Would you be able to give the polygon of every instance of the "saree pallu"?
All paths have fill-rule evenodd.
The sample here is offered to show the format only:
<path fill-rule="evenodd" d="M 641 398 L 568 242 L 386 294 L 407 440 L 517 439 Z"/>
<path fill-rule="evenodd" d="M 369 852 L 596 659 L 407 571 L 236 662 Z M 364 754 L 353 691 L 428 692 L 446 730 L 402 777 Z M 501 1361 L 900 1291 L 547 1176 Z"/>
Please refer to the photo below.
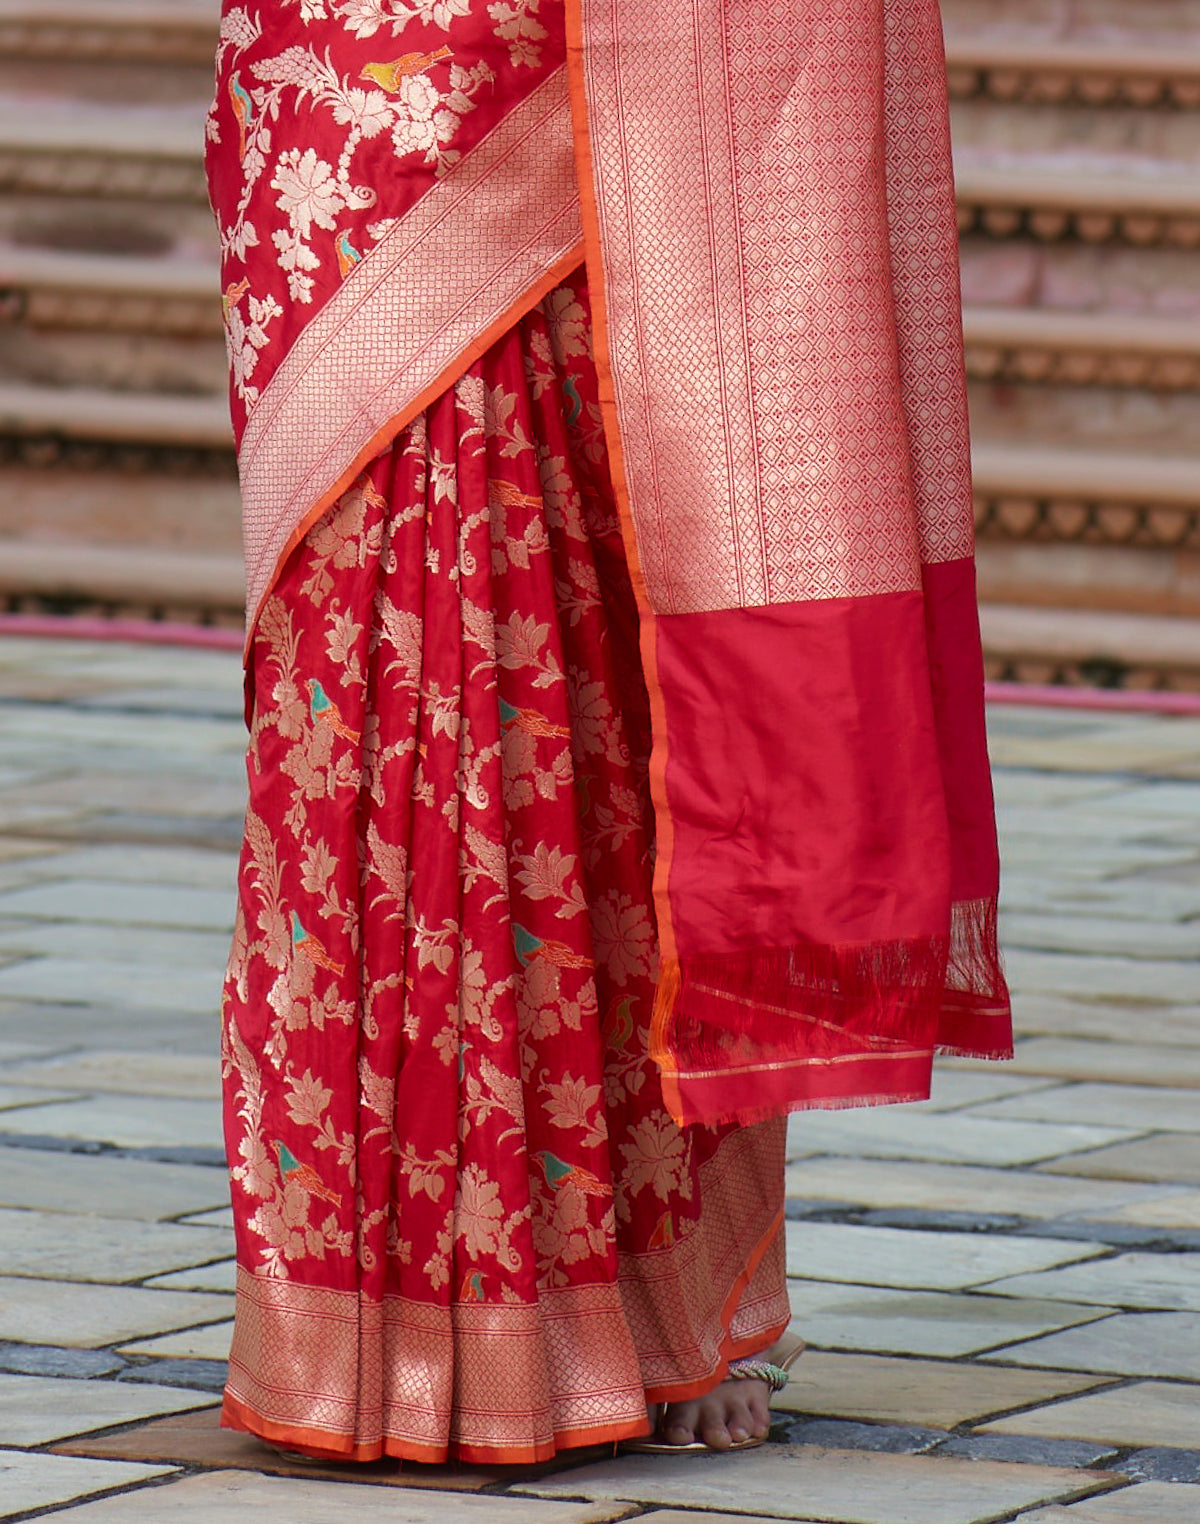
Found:
<path fill-rule="evenodd" d="M 449 1326 L 466 1362 L 473 1332 L 528 1298 L 534 1224 L 564 1181 L 588 1201 L 589 1253 L 608 1258 L 607 1305 L 627 1329 L 644 1387 L 675 1396 L 714 1380 L 755 1305 L 760 1348 L 778 1311 L 777 1188 L 760 1180 L 730 1235 L 712 1188 L 683 1239 L 698 1263 L 742 1257 L 737 1276 L 715 1273 L 698 1314 L 676 1273 L 642 1278 L 673 1298 L 679 1338 L 649 1342 L 611 1265 L 621 1254 L 622 1171 L 638 1119 L 579 1120 L 575 1154 L 554 1147 L 544 1114 L 568 1076 L 589 1094 L 607 1072 L 592 1029 L 616 1023 L 655 1071 L 646 1116 L 672 1117 L 688 1161 L 650 1230 L 676 1242 L 687 1191 L 736 1174 L 719 1152 L 743 1139 L 775 1138 L 787 1109 L 923 1098 L 935 1049 L 1003 1057 L 1012 1047 L 1008 1001 L 996 946 L 997 851 L 985 737 L 944 63 L 937 0 L 352 0 L 250 1 L 224 10 L 207 162 L 221 237 L 251 614 L 247 689 L 256 747 L 282 678 L 267 650 L 293 651 L 288 745 L 310 747 L 333 824 L 310 824 L 276 800 L 268 830 L 283 874 L 273 932 L 245 933 L 276 959 L 267 988 L 233 985 L 227 1024 L 232 1106 L 293 1119 L 308 1152 L 280 1125 L 230 1136 L 260 1195 L 246 1202 L 238 1336 L 245 1372 L 271 1371 L 230 1415 L 286 1440 L 313 1441 L 301 1422 L 261 1426 L 273 1393 L 310 1389 L 333 1337 L 376 1354 L 338 1379 L 362 1397 L 320 1429 L 357 1454 L 394 1441 L 399 1453 L 532 1454 L 636 1423 L 629 1348 L 590 1431 L 575 1398 L 525 1404 L 551 1416 L 510 1444 L 471 1426 L 437 1359 L 422 1360 L 397 1265 L 452 1255 Z M 447 534 L 436 482 L 450 480 L 464 544 L 502 509 L 553 562 L 558 489 L 520 473 L 552 457 L 619 522 L 623 554 L 590 527 L 605 623 L 594 648 L 625 653 L 611 673 L 593 650 L 540 672 L 537 630 L 572 627 L 578 581 L 556 570 L 551 592 L 497 581 L 461 602 L 461 618 L 524 619 L 518 647 L 544 681 L 514 701 L 502 641 L 493 660 L 437 617 L 430 585 L 397 570 L 399 525 Z M 531 814 L 490 831 L 495 889 L 475 858 L 412 847 L 387 870 L 410 898 L 389 904 L 372 859 L 373 781 L 384 757 L 403 769 L 388 798 L 415 820 L 431 809 L 464 833 L 483 804 L 431 716 L 474 741 L 499 729 L 501 751 L 555 740 L 578 767 L 586 716 L 575 670 L 621 718 L 632 774 L 585 787 L 572 825 L 534 774 Z M 437 861 L 465 907 L 504 893 L 508 943 L 492 928 L 485 967 L 519 1017 L 523 983 L 558 971 L 546 1008 L 580 1013 L 582 1038 L 532 1069 L 507 1016 L 479 1018 L 470 976 L 456 985 L 459 1089 L 421 1089 L 417 1039 L 452 1004 L 429 970 L 466 969 L 479 948 L 450 903 L 413 910 Z M 461 1108 L 473 1083 L 502 1133 L 504 1075 L 519 1075 L 529 1136 L 502 1191 L 526 1279 L 469 1278 L 478 1205 Z M 485 487 L 468 490 L 481 425 L 469 402 L 518 332 L 526 366 L 550 343 L 558 380 L 482 425 Z M 587 869 L 587 809 L 620 815 L 634 786 L 650 791 L 638 852 L 657 844 L 652 885 L 613 860 Z M 577 366 L 526 321 L 586 261 L 595 355 Z M 606 963 L 611 917 L 622 944 L 654 943 L 630 1007 L 587 1001 L 570 980 Z M 340 623 L 303 591 L 315 543 L 358 497 L 367 516 L 326 569 L 362 573 L 358 591 L 330 590 Z M 381 1127 L 396 1170 L 427 1097 L 441 1120 L 390 1194 L 359 1179 Z M 269 1044 L 298 979 L 305 1032 L 321 1031 L 342 1079 Z M 594 946 L 571 944 L 585 913 L 561 918 L 528 889 L 523 873 L 580 894 Z M 414 1404 L 453 1432 L 422 1443 L 394 1413 L 401 1381 L 425 1382 Z M 327 830 L 360 867 L 329 904 L 318 893 Z M 268 1253 L 266 1202 L 305 1240 L 307 1258 Z M 410 729 L 378 738 L 410 711 L 387 693 L 408 660 L 417 686 Z M 437 1179 L 447 1219 L 405 1228 Z M 463 653 L 454 680 L 424 664 L 444 638 Z M 387 1049 L 364 1061 L 380 1008 L 387 1009 Z M 327 1090 L 354 1113 L 323 1131 Z M 548 396 L 580 439 L 560 449 Z M 389 655 L 385 612 L 413 649 Z M 259 915 L 257 879 L 243 879 L 243 903 Z M 435 582 L 451 550 L 429 541 Z M 461 593 L 475 562 L 451 565 Z"/>

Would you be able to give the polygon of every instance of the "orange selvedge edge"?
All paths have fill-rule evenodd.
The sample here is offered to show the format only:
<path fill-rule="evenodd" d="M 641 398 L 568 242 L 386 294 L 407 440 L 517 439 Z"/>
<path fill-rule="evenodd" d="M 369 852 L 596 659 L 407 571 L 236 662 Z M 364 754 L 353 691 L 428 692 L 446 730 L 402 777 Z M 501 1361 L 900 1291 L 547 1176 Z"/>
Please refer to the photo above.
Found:
<path fill-rule="evenodd" d="M 681 1113 L 678 1084 L 666 1042 L 666 1030 L 680 987 L 678 952 L 669 897 L 669 875 L 673 857 L 674 828 L 666 790 L 666 773 L 669 757 L 665 705 L 658 673 L 657 646 L 657 617 L 649 601 L 638 550 L 617 409 L 608 336 L 609 332 L 599 214 L 591 170 L 592 154 L 583 59 L 584 41 L 581 0 L 566 0 L 567 67 L 591 304 L 601 409 L 608 447 L 610 470 L 617 503 L 629 570 L 640 619 L 640 641 L 644 676 L 651 704 L 652 746 L 649 775 L 656 820 L 657 852 L 653 887 L 660 952 L 660 972 L 650 1038 L 650 1053 L 659 1068 L 666 1106 L 677 1119 Z"/>

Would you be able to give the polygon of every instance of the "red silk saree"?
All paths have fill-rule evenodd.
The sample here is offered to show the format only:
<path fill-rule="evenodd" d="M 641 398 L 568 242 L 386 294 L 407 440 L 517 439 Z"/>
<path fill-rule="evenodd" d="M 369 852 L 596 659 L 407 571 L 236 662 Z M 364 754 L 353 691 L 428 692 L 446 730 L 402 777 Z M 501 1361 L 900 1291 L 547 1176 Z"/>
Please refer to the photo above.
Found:
<path fill-rule="evenodd" d="M 783 1114 L 793 1108 L 922 1098 L 936 1048 L 1000 1057 L 1010 1050 L 1008 1003 L 996 950 L 997 856 L 983 721 L 954 223 L 936 0 L 767 0 L 733 9 L 715 0 L 297 0 L 270 6 L 225 5 L 209 145 L 246 519 L 251 799 L 224 1019 L 227 1119 L 239 1245 L 238 1312 L 225 1421 L 330 1456 L 527 1460 L 645 1430 L 645 1404 L 706 1390 L 733 1356 L 765 1348 L 788 1321 L 781 1241 Z"/>

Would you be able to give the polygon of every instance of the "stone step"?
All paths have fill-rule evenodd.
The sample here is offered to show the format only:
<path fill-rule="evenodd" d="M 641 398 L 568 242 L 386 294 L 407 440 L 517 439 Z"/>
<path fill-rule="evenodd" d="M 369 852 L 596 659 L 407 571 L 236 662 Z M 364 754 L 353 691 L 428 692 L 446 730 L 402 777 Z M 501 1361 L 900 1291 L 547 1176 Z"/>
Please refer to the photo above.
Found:
<path fill-rule="evenodd" d="M 211 95 L 219 7 L 187 0 L 161 0 L 157 3 L 123 3 L 119 0 L 72 0 L 0 0 L 0 88 L 38 97 L 65 96 L 77 101 L 174 102 L 185 98 L 204 104 Z"/>
<path fill-rule="evenodd" d="M 12 611 L 99 609 L 129 617 L 227 623 L 244 617 L 244 581 L 241 557 L 235 554 L 210 554 L 96 544 L 0 539 L 0 600 Z"/>
<path fill-rule="evenodd" d="M 943 15 L 950 35 L 986 38 L 998 42 L 1016 38 L 1044 45 L 1069 42 L 1135 48 L 1151 44 L 1194 48 L 1200 29 L 1200 0 L 942 0 Z"/>
<path fill-rule="evenodd" d="M 1200 461 L 1189 459 L 1006 444 L 977 437 L 974 452 L 980 593 L 988 599 L 1015 603 L 1200 615 Z"/>
<path fill-rule="evenodd" d="M 956 159 L 960 231 L 1001 239 L 1029 239 L 1047 244 L 1072 239 L 1088 244 L 1193 250 L 1200 247 L 1200 175 L 1105 173 L 1102 167 L 1060 166 L 1027 159 L 1019 165 L 996 165 L 965 151 Z"/>
<path fill-rule="evenodd" d="M 981 606 L 981 623 L 987 673 L 994 680 L 1042 684 L 1096 685 L 1134 689 L 1200 691 L 1200 621 L 1132 614 L 1098 613 L 1066 609 L 1041 609 L 985 601 Z"/>
<path fill-rule="evenodd" d="M 1189 50 L 1149 45 L 1140 37 L 1134 44 L 1119 47 L 1094 41 L 1030 39 L 1026 34 L 1009 37 L 951 30 L 947 39 L 950 94 L 955 101 L 974 100 L 1031 105 L 1131 106 L 1144 110 L 1155 108 L 1200 109 L 1200 50 L 1193 35 Z"/>
<path fill-rule="evenodd" d="M 105 390 L 0 385 L 0 436 L 35 439 L 47 436 L 75 441 L 132 446 L 178 448 L 224 454 L 232 453 L 233 439 L 226 400 L 221 397 L 175 397 L 152 395 L 121 396 Z"/>
<path fill-rule="evenodd" d="M 220 337 L 222 330 L 217 259 L 155 258 L 52 251 L 0 245 L 0 311 L 5 319 L 33 328 L 166 334 L 190 337 Z"/>

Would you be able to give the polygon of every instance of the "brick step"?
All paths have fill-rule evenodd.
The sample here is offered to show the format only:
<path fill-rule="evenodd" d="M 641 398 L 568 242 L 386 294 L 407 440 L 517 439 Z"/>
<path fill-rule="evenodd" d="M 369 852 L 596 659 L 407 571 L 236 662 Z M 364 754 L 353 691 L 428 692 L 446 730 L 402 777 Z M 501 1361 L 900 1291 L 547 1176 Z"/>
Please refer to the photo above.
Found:
<path fill-rule="evenodd" d="M 1135 614 L 1097 613 L 1068 609 L 1042 609 L 984 601 L 980 610 L 987 674 L 994 680 L 1112 686 L 1136 689 L 1200 690 L 1200 621 Z"/>

